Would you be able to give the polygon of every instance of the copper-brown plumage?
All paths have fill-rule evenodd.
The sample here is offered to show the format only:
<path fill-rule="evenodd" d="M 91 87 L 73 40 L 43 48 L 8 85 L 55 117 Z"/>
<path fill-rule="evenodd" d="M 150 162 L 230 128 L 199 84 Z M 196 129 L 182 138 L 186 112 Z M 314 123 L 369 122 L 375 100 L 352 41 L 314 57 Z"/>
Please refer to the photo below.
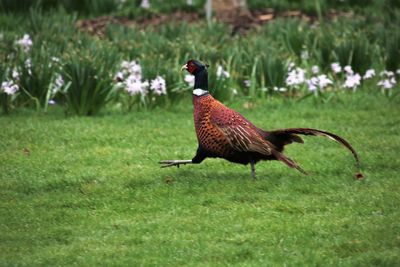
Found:
<path fill-rule="evenodd" d="M 193 93 L 194 119 L 195 128 L 198 141 L 198 148 L 195 157 L 191 160 L 169 160 L 161 161 L 163 167 L 178 166 L 182 164 L 199 163 L 208 157 L 216 157 L 223 158 L 232 162 L 251 165 L 252 176 L 255 177 L 255 164 L 261 160 L 278 160 L 293 168 L 305 173 L 298 164 L 283 154 L 284 146 L 293 142 L 304 143 L 298 134 L 306 135 L 323 136 L 330 138 L 340 143 L 350 150 L 355 158 L 359 169 L 359 158 L 356 152 L 350 144 L 344 139 L 334 134 L 321 130 L 309 128 L 294 128 L 271 131 L 266 131 L 257 127 L 239 113 L 227 107 L 210 95 L 208 89 L 207 69 L 205 65 L 195 60 L 190 60 L 183 68 L 188 70 L 191 74 L 195 75 L 195 84 Z M 362 178 L 362 173 L 357 173 L 356 178 L 358 179 Z"/>

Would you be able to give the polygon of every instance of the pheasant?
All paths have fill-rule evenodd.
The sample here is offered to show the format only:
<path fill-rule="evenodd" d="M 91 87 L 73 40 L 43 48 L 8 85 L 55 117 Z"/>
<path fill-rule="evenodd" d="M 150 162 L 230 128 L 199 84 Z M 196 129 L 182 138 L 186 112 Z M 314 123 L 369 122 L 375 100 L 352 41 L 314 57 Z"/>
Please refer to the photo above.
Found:
<path fill-rule="evenodd" d="M 355 159 L 359 171 L 360 169 L 360 161 L 357 153 L 351 145 L 343 138 L 335 134 L 321 130 L 309 128 L 293 128 L 267 131 L 257 127 L 239 113 L 227 107 L 211 96 L 208 90 L 208 77 L 207 66 L 196 60 L 190 60 L 182 67 L 181 71 L 186 69 L 191 74 L 195 76 L 195 81 L 193 93 L 194 117 L 194 123 L 198 142 L 198 146 L 196 154 L 191 160 L 166 160 L 160 161 L 161 167 L 165 167 L 178 166 L 188 164 L 198 164 L 207 158 L 222 158 L 232 162 L 251 166 L 251 176 L 255 179 L 255 164 L 261 160 L 278 160 L 290 167 L 296 169 L 304 174 L 307 174 L 297 163 L 283 154 L 284 147 L 294 142 L 303 143 L 302 139 L 298 135 L 324 136 L 334 140 L 341 144 L 351 151 Z M 355 175 L 357 179 L 362 179 L 363 175 L 359 172 Z"/>

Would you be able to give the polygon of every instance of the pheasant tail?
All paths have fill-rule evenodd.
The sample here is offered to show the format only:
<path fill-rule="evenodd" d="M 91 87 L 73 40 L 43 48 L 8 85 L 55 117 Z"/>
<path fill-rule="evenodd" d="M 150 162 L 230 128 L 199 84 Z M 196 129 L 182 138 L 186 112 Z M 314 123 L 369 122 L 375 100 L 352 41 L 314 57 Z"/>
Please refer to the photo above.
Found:
<path fill-rule="evenodd" d="M 308 128 L 287 128 L 289 129 L 284 129 L 267 132 L 266 139 L 279 147 L 283 147 L 285 145 L 290 143 L 295 142 L 303 143 L 302 139 L 298 135 L 303 135 L 322 136 L 326 137 L 335 141 L 339 143 L 348 149 L 352 154 L 355 159 L 358 172 L 354 175 L 358 180 L 363 178 L 360 168 L 360 162 L 359 157 L 357 153 L 353 147 L 343 138 L 335 134 L 328 132 L 316 129 Z M 282 160 L 281 161 L 285 162 L 289 166 L 291 165 Z"/>

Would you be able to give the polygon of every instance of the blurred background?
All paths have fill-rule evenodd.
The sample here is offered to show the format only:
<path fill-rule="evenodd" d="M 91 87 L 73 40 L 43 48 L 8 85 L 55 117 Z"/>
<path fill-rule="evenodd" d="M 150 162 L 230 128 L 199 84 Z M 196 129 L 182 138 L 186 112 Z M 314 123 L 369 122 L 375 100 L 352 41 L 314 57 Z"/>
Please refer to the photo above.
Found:
<path fill-rule="evenodd" d="M 3 114 L 24 107 L 47 111 L 50 106 L 62 107 L 66 112 L 81 115 L 94 115 L 105 107 L 116 108 L 126 111 L 143 108 L 168 107 L 188 96 L 193 84 L 193 78 L 179 72 L 179 67 L 192 57 L 210 64 L 209 74 L 212 94 L 221 101 L 229 101 L 239 97 L 254 100 L 271 97 L 298 99 L 312 97 L 319 101 L 327 101 L 340 95 L 362 91 L 370 94 L 382 93 L 390 97 L 396 97 L 399 91 L 397 82 L 400 72 L 400 1 L 392 0 L 363 1 L 359 0 L 304 0 L 300 1 L 252 0 L 181 0 L 173 1 L 151 0 L 41 0 L 0 0 L 0 81 L 2 85 L 0 91 Z"/>

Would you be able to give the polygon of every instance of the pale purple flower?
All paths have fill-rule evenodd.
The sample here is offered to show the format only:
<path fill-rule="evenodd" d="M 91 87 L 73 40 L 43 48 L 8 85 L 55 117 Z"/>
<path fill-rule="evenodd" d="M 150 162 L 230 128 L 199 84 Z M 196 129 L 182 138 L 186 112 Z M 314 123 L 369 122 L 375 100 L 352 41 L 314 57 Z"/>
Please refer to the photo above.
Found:
<path fill-rule="evenodd" d="M 243 82 L 246 87 L 250 87 L 251 85 L 251 81 L 249 80 L 244 80 Z"/>
<path fill-rule="evenodd" d="M 374 69 L 371 69 L 367 70 L 363 77 L 363 79 L 369 79 L 375 76 L 375 71 Z"/>
<path fill-rule="evenodd" d="M 131 61 L 130 68 L 128 70 L 131 75 L 134 75 L 141 78 L 142 73 L 141 66 L 134 61 L 132 63 Z"/>
<path fill-rule="evenodd" d="M 116 85 L 117 88 L 122 88 L 128 93 L 133 96 L 139 94 L 143 95 L 147 95 L 150 85 L 148 81 L 142 81 L 142 69 L 140 65 L 137 61 L 125 61 L 125 60 L 121 62 L 121 69 L 116 73 L 114 77 L 117 82 Z M 162 94 L 163 92 L 159 86 L 155 92 L 157 94 Z M 155 89 L 155 83 L 154 86 Z"/>
<path fill-rule="evenodd" d="M 335 62 L 331 64 L 331 68 L 334 73 L 336 73 L 336 74 L 341 72 L 342 70 L 342 68 L 338 62 Z"/>
<path fill-rule="evenodd" d="M 393 88 L 396 84 L 396 81 L 394 77 L 389 77 L 385 79 L 378 82 L 377 85 L 381 86 L 383 90 L 384 89 L 389 89 Z"/>
<path fill-rule="evenodd" d="M 379 81 L 377 85 L 381 86 L 383 90 L 384 89 L 389 89 L 393 88 L 396 84 L 397 83 L 395 77 L 394 72 L 385 70 L 380 73 L 380 76 L 384 77 L 383 78 L 381 81 Z"/>
<path fill-rule="evenodd" d="M 325 74 L 323 74 L 316 77 L 312 77 L 312 78 L 306 81 L 308 88 L 309 91 L 316 91 L 317 89 L 322 90 L 329 85 L 333 83 Z"/>
<path fill-rule="evenodd" d="M 317 65 L 313 65 L 315 66 L 312 66 L 311 70 L 313 74 L 318 74 L 320 70 L 318 66 Z"/>
<path fill-rule="evenodd" d="M 353 75 L 354 73 L 354 71 L 353 71 L 351 66 L 349 65 L 348 65 L 344 67 L 344 71 L 346 72 L 346 75 Z"/>
<path fill-rule="evenodd" d="M 58 74 L 57 74 L 54 84 L 56 87 L 56 88 L 60 88 L 64 85 L 64 81 L 62 75 Z"/>
<path fill-rule="evenodd" d="M 310 79 L 306 81 L 308 88 L 309 91 L 313 92 L 317 90 L 317 85 L 316 87 L 315 79 L 314 81 L 311 79 Z"/>
<path fill-rule="evenodd" d="M 30 49 L 33 44 L 33 43 L 29 35 L 28 34 L 24 34 L 24 36 L 20 39 L 16 41 L 16 44 L 20 46 L 24 49 L 25 52 L 29 52 Z"/>
<path fill-rule="evenodd" d="M 352 89 L 355 89 L 360 85 L 361 81 L 361 77 L 358 73 L 351 75 L 347 75 L 346 78 L 344 85 L 344 87 Z"/>
<path fill-rule="evenodd" d="M 128 62 L 130 61 L 123 61 L 121 64 L 121 71 L 124 75 L 133 76 L 137 79 L 140 80 L 142 79 L 142 70 L 140 65 L 138 62 L 134 61 Z"/>
<path fill-rule="evenodd" d="M 193 87 L 195 83 L 195 78 L 194 76 L 190 74 L 186 74 L 184 78 L 184 81 L 188 83 L 189 86 Z"/>
<path fill-rule="evenodd" d="M 2 82 L 0 89 L 1 90 L 8 95 L 14 95 L 19 89 L 19 87 L 14 81 L 10 80 L 8 81 L 6 81 Z"/>
<path fill-rule="evenodd" d="M 141 8 L 148 9 L 150 8 L 150 1 L 148 0 L 142 0 L 141 5 L 140 4 Z"/>
<path fill-rule="evenodd" d="M 305 70 L 304 70 L 300 68 L 296 68 L 294 69 L 293 69 L 288 73 L 288 77 L 286 79 L 286 85 L 291 86 L 296 86 L 301 84 L 305 82 Z"/>
<path fill-rule="evenodd" d="M 128 76 L 124 83 L 125 89 L 130 95 L 135 95 L 140 94 L 145 95 L 147 94 L 147 90 L 149 86 L 149 85 L 148 81 L 141 82 L 143 81 L 136 79 L 136 77 L 131 75 L 132 76 Z"/>
<path fill-rule="evenodd" d="M 51 98 L 48 102 L 48 104 L 53 105 L 57 104 L 56 103 L 56 101 L 52 99 Z"/>
<path fill-rule="evenodd" d="M 166 82 L 164 78 L 160 76 L 158 76 L 150 82 L 150 89 L 157 95 L 164 95 L 167 93 L 166 88 Z"/>
<path fill-rule="evenodd" d="M 229 78 L 230 76 L 229 72 L 225 71 L 221 65 L 218 65 L 216 73 L 217 77 L 219 78 L 223 77 L 221 78 Z"/>
<path fill-rule="evenodd" d="M 332 80 L 331 80 L 324 74 L 317 76 L 318 80 L 318 85 L 321 90 L 328 86 L 329 85 L 333 83 Z"/>

